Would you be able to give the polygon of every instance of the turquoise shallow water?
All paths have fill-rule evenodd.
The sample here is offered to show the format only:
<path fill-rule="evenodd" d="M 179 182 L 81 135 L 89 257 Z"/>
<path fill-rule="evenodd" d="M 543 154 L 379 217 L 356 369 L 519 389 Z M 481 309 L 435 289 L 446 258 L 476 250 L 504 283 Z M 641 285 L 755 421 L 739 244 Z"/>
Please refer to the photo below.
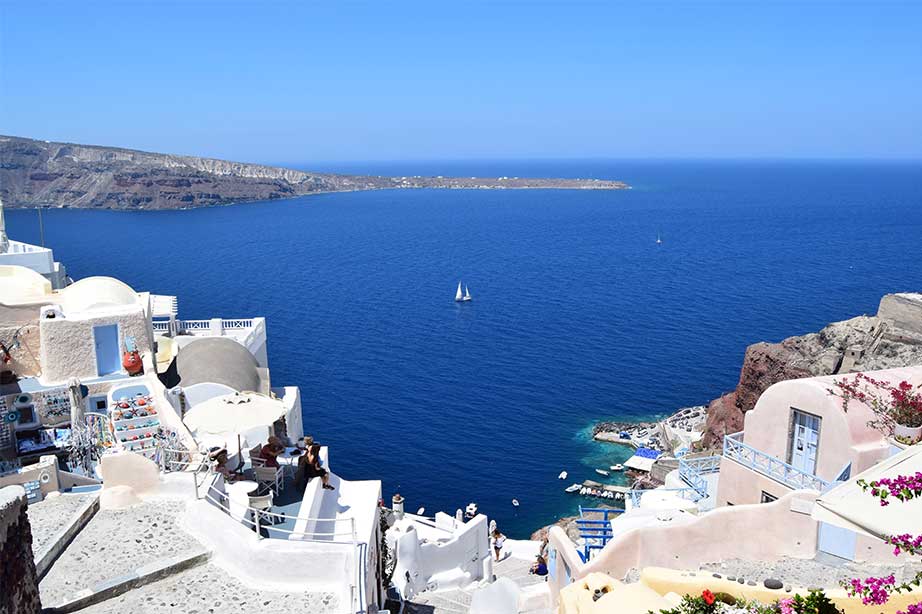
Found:
<path fill-rule="evenodd" d="M 735 386 L 745 346 L 819 329 L 828 322 L 875 311 L 882 293 L 919 289 L 922 254 L 915 246 L 922 235 L 922 165 L 893 163 L 670 162 L 574 161 L 562 162 L 415 163 L 338 166 L 334 170 L 388 174 L 597 177 L 627 180 L 633 191 L 398 191 L 321 195 L 285 201 L 176 212 L 47 211 L 46 239 L 75 278 L 98 274 L 119 277 L 138 289 L 178 295 L 183 318 L 267 316 L 272 382 L 302 387 L 306 430 L 331 447 L 331 465 L 347 479 L 383 478 L 386 498 L 399 488 L 410 509 L 454 510 L 474 500 L 511 535 L 520 536 L 575 509 L 578 498 L 563 493 L 556 474 L 565 469 L 573 479 L 595 478 L 593 469 L 625 460 L 626 449 L 590 441 L 587 429 L 597 419 L 641 419 L 706 401 Z M 11 210 L 7 222 L 13 238 L 37 241 L 36 213 Z M 452 299 L 459 278 L 469 285 L 475 301 L 459 306 Z"/>

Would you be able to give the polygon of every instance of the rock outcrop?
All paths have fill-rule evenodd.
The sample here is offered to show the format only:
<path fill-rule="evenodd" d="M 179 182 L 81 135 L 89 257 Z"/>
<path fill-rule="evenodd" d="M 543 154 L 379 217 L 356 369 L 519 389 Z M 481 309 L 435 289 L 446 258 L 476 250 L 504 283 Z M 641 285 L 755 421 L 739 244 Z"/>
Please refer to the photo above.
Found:
<path fill-rule="evenodd" d="M 628 187 L 622 182 L 590 179 L 497 178 L 395 177 L 364 176 L 306 172 L 291 169 L 188 156 L 152 153 L 126 149 L 41 141 L 16 137 L 0 136 L 0 198 L 9 207 L 56 207 L 122 209 L 178 209 L 252 201 L 288 198 L 314 193 L 382 189 L 440 188 L 447 189 L 622 189 Z"/>
<path fill-rule="evenodd" d="M 21 486 L 16 485 L 0 488 L 0 614 L 37 614 L 41 609 L 37 575 L 33 557 L 31 528 L 27 512 L 27 501 L 25 491 Z"/>
<path fill-rule="evenodd" d="M 876 316 L 861 316 L 828 325 L 819 332 L 789 338 L 777 343 L 757 343 L 747 347 L 738 385 L 735 390 L 710 402 L 702 445 L 706 448 L 719 447 L 725 434 L 743 430 L 744 413 L 753 408 L 760 395 L 772 384 L 788 379 L 898 367 L 922 363 L 922 294 L 902 293 L 883 296 Z"/>

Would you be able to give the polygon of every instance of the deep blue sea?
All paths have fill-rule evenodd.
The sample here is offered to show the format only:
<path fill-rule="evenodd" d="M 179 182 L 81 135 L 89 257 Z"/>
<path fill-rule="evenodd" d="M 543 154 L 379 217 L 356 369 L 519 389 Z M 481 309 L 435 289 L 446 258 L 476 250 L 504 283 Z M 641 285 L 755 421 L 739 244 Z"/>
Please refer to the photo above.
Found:
<path fill-rule="evenodd" d="M 176 212 L 45 211 L 45 239 L 74 278 L 110 274 L 141 290 L 178 295 L 182 318 L 267 316 L 272 383 L 302 387 L 305 429 L 331 448 L 331 466 L 346 479 L 382 478 L 387 500 L 399 488 L 410 508 L 453 511 L 473 500 L 510 535 L 519 537 L 575 509 L 580 498 L 564 494 L 557 473 L 566 469 L 574 480 L 595 477 L 593 470 L 625 459 L 623 448 L 591 442 L 587 429 L 598 419 L 643 419 L 709 400 L 734 387 L 746 345 L 817 330 L 829 322 L 875 311 L 883 293 L 919 289 L 922 272 L 922 163 L 798 162 L 506 161 L 335 165 L 300 165 L 319 170 L 400 175 L 558 176 L 623 179 L 634 187 L 628 191 L 394 191 L 319 195 L 290 200 Z M 7 224 L 14 239 L 38 241 L 35 211 L 9 211 Z M 460 306 L 452 300 L 459 279 L 468 284 L 475 301 Z"/>

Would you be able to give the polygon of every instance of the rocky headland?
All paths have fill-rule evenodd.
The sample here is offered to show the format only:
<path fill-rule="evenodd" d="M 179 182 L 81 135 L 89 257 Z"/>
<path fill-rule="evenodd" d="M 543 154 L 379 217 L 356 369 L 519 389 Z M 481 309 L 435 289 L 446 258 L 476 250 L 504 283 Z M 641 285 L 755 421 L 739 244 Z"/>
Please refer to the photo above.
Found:
<path fill-rule="evenodd" d="M 8 208 L 44 207 L 116 209 L 180 209 L 295 197 L 309 194 L 365 190 L 434 188 L 441 189 L 575 189 L 614 190 L 629 188 L 624 182 L 594 179 L 419 177 L 385 177 L 306 172 L 292 169 L 188 156 L 154 153 L 118 148 L 43 141 L 0 135 L 0 198 Z"/>
<path fill-rule="evenodd" d="M 922 364 L 922 294 L 900 293 L 885 295 L 881 300 L 876 315 L 865 315 L 830 324 L 818 332 L 789 338 L 777 343 L 760 342 L 749 346 L 746 350 L 738 386 L 734 389 L 709 403 L 701 448 L 719 448 L 725 434 L 737 432 L 743 429 L 744 414 L 753 408 L 762 392 L 774 383 L 790 379 L 899 367 Z"/>

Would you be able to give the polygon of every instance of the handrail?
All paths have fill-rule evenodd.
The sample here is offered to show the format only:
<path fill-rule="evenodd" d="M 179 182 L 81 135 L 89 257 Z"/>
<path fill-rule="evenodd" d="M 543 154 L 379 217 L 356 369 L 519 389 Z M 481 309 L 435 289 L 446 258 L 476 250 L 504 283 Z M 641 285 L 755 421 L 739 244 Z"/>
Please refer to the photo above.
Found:
<path fill-rule="evenodd" d="M 634 507 L 640 507 L 642 496 L 647 493 L 654 492 L 664 492 L 677 494 L 682 498 L 695 502 L 701 499 L 702 495 L 694 488 L 657 488 L 655 489 L 635 489 L 628 491 L 626 498 L 629 498 Z"/>
<path fill-rule="evenodd" d="M 709 457 L 685 458 L 679 459 L 679 475 L 681 479 L 691 487 L 703 498 L 708 497 L 708 483 L 705 475 L 717 472 L 719 472 L 722 456 L 707 456 Z"/>
<path fill-rule="evenodd" d="M 358 542 L 354 517 L 344 518 L 316 518 L 293 516 L 271 512 L 246 506 L 242 517 L 237 520 L 254 529 L 262 538 L 260 528 L 265 529 L 272 539 L 271 531 L 297 536 L 303 541 L 323 541 L 329 543 L 339 537 L 347 537 L 354 543 Z M 284 522 L 290 520 L 296 521 L 301 520 L 309 522 L 349 522 L 351 528 L 346 532 L 339 531 L 327 532 L 308 532 L 282 528 L 276 526 L 272 524 L 261 524 L 258 519 L 262 517 L 274 517 L 280 519 Z M 203 498 L 212 503 L 226 513 L 231 514 L 227 494 L 219 491 L 212 482 Z M 212 492 L 217 493 L 220 500 L 212 496 Z M 328 537 L 333 539 L 322 540 L 317 537 Z"/>
<path fill-rule="evenodd" d="M 771 455 L 746 444 L 740 438 L 744 432 L 725 435 L 723 447 L 723 456 L 741 464 L 792 489 L 810 489 L 822 492 L 829 485 L 828 481 L 789 464 Z"/>

